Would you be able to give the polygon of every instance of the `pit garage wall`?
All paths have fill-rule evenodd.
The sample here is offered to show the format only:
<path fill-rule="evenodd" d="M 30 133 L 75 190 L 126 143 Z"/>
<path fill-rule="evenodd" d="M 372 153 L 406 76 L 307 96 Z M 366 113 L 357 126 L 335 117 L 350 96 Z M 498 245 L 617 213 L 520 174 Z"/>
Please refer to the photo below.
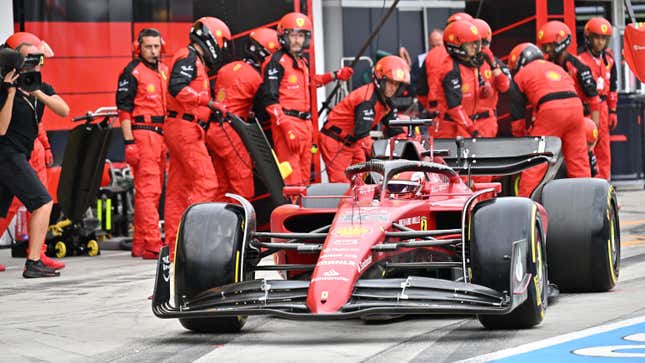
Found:
<path fill-rule="evenodd" d="M 5 39 L 13 33 L 13 7 L 10 1 L 0 2 L 0 39 Z"/>
<path fill-rule="evenodd" d="M 378 50 L 390 53 L 397 54 L 399 47 L 404 45 L 413 59 L 428 50 L 427 35 L 433 28 L 442 28 L 447 17 L 454 12 L 463 11 L 466 1 L 442 0 L 400 0 L 397 9 L 384 25 L 380 32 L 370 45 L 365 55 L 375 60 Z M 322 0 L 323 22 L 325 36 L 324 47 L 324 59 L 328 69 L 334 69 L 340 66 L 342 57 L 354 57 L 370 34 L 376 27 L 394 1 L 388 0 Z M 353 82 L 366 81 L 360 77 L 354 77 Z M 334 86 L 328 86 L 328 92 Z M 358 68 L 359 73 L 363 70 Z"/>
<path fill-rule="evenodd" d="M 165 37 L 168 59 L 176 50 L 188 44 L 188 32 L 193 21 L 202 16 L 215 16 L 224 20 L 230 27 L 235 39 L 236 54 L 242 53 L 248 30 L 262 25 L 275 26 L 282 15 L 299 7 L 307 8 L 306 0 L 248 0 L 226 1 L 188 0 L 13 0 L 13 7 L 11 1 L 3 0 L 0 4 L 0 19 L 11 19 L 0 22 L 3 40 L 12 32 L 3 30 L 6 24 L 13 25 L 13 31 L 30 31 L 45 39 L 53 49 L 56 56 L 47 59 L 43 74 L 44 80 L 54 85 L 57 92 L 69 103 L 72 117 L 106 105 L 114 105 L 114 94 L 119 73 L 132 57 L 132 42 L 139 30 L 145 27 L 154 27 L 160 30 Z M 74 126 L 69 119 L 60 118 L 47 110 L 44 120 L 47 130 L 68 130 Z M 14 16 L 10 10 L 5 12 L 3 7 L 12 7 Z"/>

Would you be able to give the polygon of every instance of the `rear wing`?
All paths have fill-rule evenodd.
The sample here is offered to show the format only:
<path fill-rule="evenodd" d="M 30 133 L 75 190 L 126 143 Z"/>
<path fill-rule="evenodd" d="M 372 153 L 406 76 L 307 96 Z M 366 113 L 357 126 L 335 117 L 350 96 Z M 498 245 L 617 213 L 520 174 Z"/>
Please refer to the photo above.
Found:
<path fill-rule="evenodd" d="M 549 170 L 545 180 L 552 179 L 562 163 L 561 140 L 557 137 L 543 136 L 545 137 L 497 138 L 441 139 L 434 139 L 434 150 L 426 150 L 419 152 L 414 142 L 403 140 L 395 140 L 392 157 L 413 160 L 421 160 L 425 157 L 434 156 L 442 159 L 450 167 L 461 174 L 480 175 L 509 175 L 516 174 L 528 168 L 544 163 L 549 163 Z M 373 147 L 373 158 L 386 159 L 390 156 L 390 140 L 376 140 Z"/>

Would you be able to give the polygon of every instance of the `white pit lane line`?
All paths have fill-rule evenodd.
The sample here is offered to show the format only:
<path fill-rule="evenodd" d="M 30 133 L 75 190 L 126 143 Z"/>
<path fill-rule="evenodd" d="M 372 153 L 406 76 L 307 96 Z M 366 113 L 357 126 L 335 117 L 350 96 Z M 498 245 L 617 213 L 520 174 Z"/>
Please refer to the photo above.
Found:
<path fill-rule="evenodd" d="M 529 352 L 567 342 L 577 339 L 583 338 L 621 328 L 645 322 L 645 316 L 642 316 L 630 319 L 595 327 L 546 339 L 512 348 L 499 351 L 459 361 L 458 363 L 472 363 L 487 362 Z"/>

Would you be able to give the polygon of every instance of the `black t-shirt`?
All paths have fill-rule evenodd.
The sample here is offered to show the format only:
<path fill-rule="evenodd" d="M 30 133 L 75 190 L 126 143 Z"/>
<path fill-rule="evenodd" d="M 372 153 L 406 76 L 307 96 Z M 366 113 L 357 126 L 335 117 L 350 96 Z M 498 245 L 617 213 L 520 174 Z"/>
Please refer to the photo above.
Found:
<path fill-rule="evenodd" d="M 38 124 L 43 117 L 44 109 L 44 104 L 36 99 L 35 97 L 26 95 L 19 90 L 15 93 L 11 119 L 9 127 L 5 135 L 0 136 L 0 153 L 23 153 L 29 156 L 33 148 L 34 141 L 38 134 Z M 43 83 L 41 89 L 44 93 L 50 96 L 55 94 L 53 87 L 47 83 Z M 0 107 L 2 107 L 8 96 L 7 90 L 3 89 L 0 92 Z"/>

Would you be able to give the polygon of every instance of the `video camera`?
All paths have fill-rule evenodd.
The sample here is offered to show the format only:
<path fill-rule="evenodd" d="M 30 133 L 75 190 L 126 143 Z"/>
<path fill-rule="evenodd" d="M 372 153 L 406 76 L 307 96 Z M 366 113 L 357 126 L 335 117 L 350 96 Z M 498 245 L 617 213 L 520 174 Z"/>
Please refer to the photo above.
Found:
<path fill-rule="evenodd" d="M 24 58 L 16 51 L 8 48 L 0 49 L 0 73 L 3 78 L 8 73 L 15 69 L 20 73 L 19 77 L 16 82 L 16 86 L 25 91 L 31 92 L 40 89 L 42 81 L 40 72 L 35 70 L 36 66 L 44 64 L 44 54 L 29 54 Z"/>
<path fill-rule="evenodd" d="M 21 88 L 22 90 L 30 92 L 40 89 L 42 82 L 41 73 L 35 70 L 36 67 L 44 63 L 44 54 L 39 53 L 37 54 L 29 54 L 25 57 L 24 62 L 20 70 L 20 75 L 17 81 L 17 87 Z"/>

